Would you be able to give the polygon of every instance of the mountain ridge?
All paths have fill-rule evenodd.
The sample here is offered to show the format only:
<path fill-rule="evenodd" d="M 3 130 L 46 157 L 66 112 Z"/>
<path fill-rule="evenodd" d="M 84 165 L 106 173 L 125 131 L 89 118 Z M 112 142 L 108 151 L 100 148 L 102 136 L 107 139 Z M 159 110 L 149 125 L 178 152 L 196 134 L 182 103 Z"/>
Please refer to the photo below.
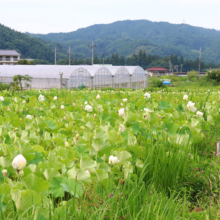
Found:
<path fill-rule="evenodd" d="M 167 22 L 153 22 L 146 20 L 127 20 L 123 21 L 119 21 L 108 24 L 96 24 L 85 28 L 81 28 L 73 32 L 63 33 L 35 34 L 26 33 L 30 36 L 35 37 L 39 37 L 44 40 L 60 43 L 67 49 L 70 42 L 71 44 L 72 53 L 79 57 L 88 57 L 92 54 L 89 45 L 93 39 L 98 47 L 95 48 L 95 52 L 99 57 L 103 54 L 107 56 L 113 53 L 117 53 L 120 55 L 128 56 L 136 52 L 137 48 L 145 50 L 149 55 L 150 53 L 161 56 L 165 56 L 176 53 L 178 56 L 183 55 L 185 58 L 194 59 L 198 58 L 199 54 L 198 50 L 202 47 L 202 60 L 209 62 L 213 62 L 218 63 L 220 59 L 220 31 L 213 29 L 208 29 L 200 27 L 197 27 L 186 24 L 171 24 Z"/>

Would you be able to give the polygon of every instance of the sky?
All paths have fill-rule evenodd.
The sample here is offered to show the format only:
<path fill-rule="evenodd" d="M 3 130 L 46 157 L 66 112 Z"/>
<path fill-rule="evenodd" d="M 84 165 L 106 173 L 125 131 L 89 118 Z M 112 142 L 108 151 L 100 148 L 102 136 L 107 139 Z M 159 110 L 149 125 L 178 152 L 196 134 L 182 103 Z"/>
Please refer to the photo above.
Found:
<path fill-rule="evenodd" d="M 144 19 L 152 21 L 163 21 L 175 24 L 185 23 L 190 25 L 220 30 L 220 0 L 0 0 L 0 23 L 15 30 L 22 32 L 39 33 L 43 34 L 61 32 L 69 32 L 96 24 L 106 24 L 121 20 L 135 20 Z"/>

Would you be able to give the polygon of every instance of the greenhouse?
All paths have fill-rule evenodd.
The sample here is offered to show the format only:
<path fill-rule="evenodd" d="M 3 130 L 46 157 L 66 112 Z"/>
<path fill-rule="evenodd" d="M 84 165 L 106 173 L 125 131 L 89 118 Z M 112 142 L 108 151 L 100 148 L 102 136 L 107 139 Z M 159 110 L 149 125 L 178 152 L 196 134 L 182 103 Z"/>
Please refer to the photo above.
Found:
<path fill-rule="evenodd" d="M 18 75 L 28 75 L 32 77 L 32 81 L 28 84 L 32 85 L 29 88 L 38 89 L 63 88 L 79 88 L 83 87 L 96 89 L 97 88 L 106 88 L 104 87 L 119 88 L 142 89 L 147 87 L 147 77 L 146 73 L 142 67 L 136 66 L 122 66 L 100 65 L 95 65 L 91 66 L 87 65 L 72 65 L 68 66 L 62 65 L 13 65 L 15 66 L 7 65 L 0 65 L 0 78 L 1 82 L 5 83 L 9 83 L 13 82 L 13 76 Z M 25 82 L 23 82 L 24 86 L 25 88 Z"/>

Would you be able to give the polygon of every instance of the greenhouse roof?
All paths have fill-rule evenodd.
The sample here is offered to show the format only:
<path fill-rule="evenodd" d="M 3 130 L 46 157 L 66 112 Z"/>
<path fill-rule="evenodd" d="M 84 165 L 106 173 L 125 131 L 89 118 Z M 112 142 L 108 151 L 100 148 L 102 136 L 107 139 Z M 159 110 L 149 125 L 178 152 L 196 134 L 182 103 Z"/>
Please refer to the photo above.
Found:
<path fill-rule="evenodd" d="M 60 73 L 63 73 L 63 78 L 69 78 L 74 72 L 75 71 L 88 71 L 93 78 L 100 70 L 105 70 L 109 71 L 114 76 L 117 72 L 120 73 L 120 70 L 125 70 L 131 75 L 137 70 L 142 73 L 145 74 L 145 70 L 138 66 L 107 66 L 97 65 L 93 66 L 87 65 L 1 65 L 0 68 L 0 76 L 3 76 L 12 77 L 15 75 L 28 75 L 33 77 L 34 78 L 60 78 Z"/>

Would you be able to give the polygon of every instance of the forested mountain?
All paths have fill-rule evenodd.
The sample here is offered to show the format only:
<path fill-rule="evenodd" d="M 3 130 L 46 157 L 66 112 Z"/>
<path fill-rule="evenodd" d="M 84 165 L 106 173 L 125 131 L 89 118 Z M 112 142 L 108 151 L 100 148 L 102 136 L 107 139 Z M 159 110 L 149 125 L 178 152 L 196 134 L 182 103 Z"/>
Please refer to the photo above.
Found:
<path fill-rule="evenodd" d="M 51 33 L 46 35 L 38 34 L 28 34 L 31 36 L 41 38 L 46 41 L 59 42 L 68 50 L 68 44 L 71 43 L 72 53 L 76 57 L 91 57 L 91 48 L 88 47 L 93 39 L 97 46 L 95 49 L 95 54 L 100 57 L 104 54 L 106 56 L 117 52 L 120 57 L 122 55 L 127 56 L 137 52 L 141 49 L 146 51 L 147 54 L 157 55 L 162 57 L 169 56 L 172 54 L 177 54 L 177 56 L 182 56 L 189 59 L 197 59 L 199 56 L 199 49 L 202 48 L 202 60 L 206 62 L 211 62 L 220 63 L 220 31 L 191 26 L 186 24 L 172 24 L 165 22 L 153 22 L 146 20 L 137 20 L 135 21 L 128 20 L 124 21 L 120 21 L 109 24 L 103 24 L 95 25 L 72 32 L 68 33 Z"/>
<path fill-rule="evenodd" d="M 66 51 L 61 44 L 59 44 L 51 42 L 45 42 L 44 40 L 31 37 L 26 34 L 15 31 L 11 29 L 0 24 L 0 49 L 11 49 L 15 50 L 21 54 L 21 58 L 29 58 L 43 60 L 51 63 L 54 62 L 54 52 L 55 44 L 58 49 L 59 53 L 57 57 L 63 59 L 67 56 L 61 53 L 67 52 Z"/>

